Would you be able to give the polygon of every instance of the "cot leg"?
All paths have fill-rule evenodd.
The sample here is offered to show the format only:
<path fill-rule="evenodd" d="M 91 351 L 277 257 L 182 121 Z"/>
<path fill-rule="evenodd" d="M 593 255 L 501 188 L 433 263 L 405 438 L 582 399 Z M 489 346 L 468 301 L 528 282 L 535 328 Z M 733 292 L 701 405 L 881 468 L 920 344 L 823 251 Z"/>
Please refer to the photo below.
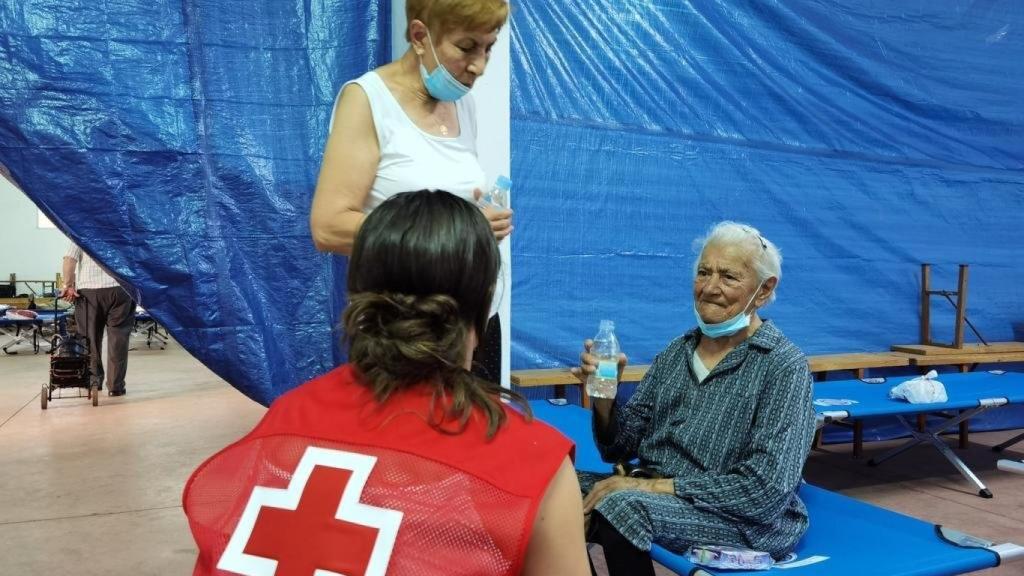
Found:
<path fill-rule="evenodd" d="M 554 394 L 555 398 L 560 399 L 564 399 L 566 396 L 565 385 L 554 385 Z"/>
<path fill-rule="evenodd" d="M 969 421 L 965 420 L 959 424 L 959 440 L 958 447 L 961 449 L 967 449 L 969 446 Z"/>
<path fill-rule="evenodd" d="M 854 420 L 853 425 L 853 452 L 852 454 L 853 458 L 858 459 L 862 457 L 863 449 L 863 421 L 859 420 Z"/>
<path fill-rule="evenodd" d="M 1000 452 L 1006 448 L 1019 442 L 1024 440 L 1024 432 L 998 445 L 993 447 L 992 450 L 996 452 Z"/>
<path fill-rule="evenodd" d="M 979 496 L 986 498 L 992 498 L 993 496 L 991 492 L 970 469 L 961 459 L 957 457 L 949 447 L 939 438 L 932 436 L 929 440 L 932 445 L 936 447 L 957 469 L 966 479 L 974 484 L 978 489 Z"/>
<path fill-rule="evenodd" d="M 823 429 L 826 424 L 824 423 L 819 423 L 816 427 L 815 433 L 812 440 L 811 449 L 821 451 L 822 449 L 823 433 Z M 826 378 L 827 372 L 814 372 L 812 375 L 812 380 L 816 382 L 825 380 Z"/>
<path fill-rule="evenodd" d="M 920 432 L 914 429 L 903 415 L 897 415 L 899 420 L 909 431 L 913 438 L 903 444 L 868 462 L 869 465 L 875 466 L 923 442 L 927 442 L 937 449 L 965 478 L 977 487 L 979 496 L 986 498 L 992 498 L 992 493 L 969 468 L 946 444 L 938 435 L 944 431 L 955 426 L 984 411 L 993 406 L 982 406 L 977 408 L 963 411 L 957 416 L 945 421 L 934 430 L 929 432 Z"/>
<path fill-rule="evenodd" d="M 10 347 L 14 346 L 26 341 L 26 337 L 22 333 L 20 325 L 16 325 L 13 337 L 3 346 L 3 352 L 7 354 L 17 354 L 17 351 L 12 352 L 8 351 Z M 9 336 L 9 332 L 5 331 L 5 334 Z"/>
<path fill-rule="evenodd" d="M 967 449 L 969 446 L 969 424 L 966 419 L 959 424 L 959 440 L 958 445 L 959 449 Z M 971 370 L 971 366 L 964 364 L 959 365 L 960 373 L 966 373 Z"/>
<path fill-rule="evenodd" d="M 923 442 L 927 433 L 919 432 L 909 425 L 902 416 L 897 416 L 909 430 L 913 438 L 881 455 L 871 459 L 866 463 L 870 466 L 875 466 L 879 465 L 885 461 L 898 455 Z"/>
<path fill-rule="evenodd" d="M 863 453 L 863 423 L 859 420 L 853 420 L 853 447 L 852 456 L 855 460 L 861 458 Z M 862 368 L 858 368 L 853 371 L 856 378 L 860 380 L 866 376 L 866 370 Z"/>

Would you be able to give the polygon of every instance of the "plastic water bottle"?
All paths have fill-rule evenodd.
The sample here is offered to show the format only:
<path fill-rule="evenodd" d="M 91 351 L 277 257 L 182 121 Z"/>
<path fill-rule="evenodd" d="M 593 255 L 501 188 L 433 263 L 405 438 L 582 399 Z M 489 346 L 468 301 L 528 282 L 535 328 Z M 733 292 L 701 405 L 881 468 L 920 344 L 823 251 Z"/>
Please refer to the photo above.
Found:
<path fill-rule="evenodd" d="M 620 350 L 618 342 L 614 332 L 614 322 L 610 320 L 601 320 L 598 333 L 595 337 L 590 353 L 598 359 L 598 366 L 596 372 L 588 376 L 586 391 L 588 395 L 595 398 L 614 399 L 617 393 L 618 377 L 618 359 Z"/>
<path fill-rule="evenodd" d="M 495 184 L 491 188 L 491 189 L 482 195 L 479 201 L 480 205 L 502 209 L 508 209 L 509 205 L 509 194 L 512 183 L 510 179 L 502 175 L 497 177 Z"/>

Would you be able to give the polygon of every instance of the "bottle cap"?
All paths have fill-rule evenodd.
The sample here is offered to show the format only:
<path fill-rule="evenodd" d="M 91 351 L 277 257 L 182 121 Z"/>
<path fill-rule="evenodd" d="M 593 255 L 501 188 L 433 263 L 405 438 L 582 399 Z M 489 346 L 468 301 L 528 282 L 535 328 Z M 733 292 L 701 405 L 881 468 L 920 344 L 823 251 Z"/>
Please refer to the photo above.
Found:
<path fill-rule="evenodd" d="M 510 190 L 512 182 L 509 178 L 503 175 L 499 175 L 496 180 L 495 185 L 496 187 L 501 189 Z"/>

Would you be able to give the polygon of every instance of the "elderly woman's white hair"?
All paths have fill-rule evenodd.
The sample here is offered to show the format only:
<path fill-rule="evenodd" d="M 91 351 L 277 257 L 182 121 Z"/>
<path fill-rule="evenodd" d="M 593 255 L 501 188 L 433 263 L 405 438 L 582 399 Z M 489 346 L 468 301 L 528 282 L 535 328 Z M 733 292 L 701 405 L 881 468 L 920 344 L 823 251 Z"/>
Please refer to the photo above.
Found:
<path fill-rule="evenodd" d="M 771 277 L 776 277 L 777 281 L 781 281 L 781 273 L 782 255 L 776 245 L 767 239 L 755 228 L 746 224 L 729 221 L 722 221 L 713 225 L 705 236 L 694 240 L 693 246 L 698 255 L 694 263 L 693 273 L 695 278 L 699 264 L 700 256 L 709 244 L 724 245 L 733 245 L 746 248 L 750 254 L 751 264 L 758 276 L 758 281 L 762 282 Z M 769 303 L 775 300 L 778 284 L 769 297 Z"/>

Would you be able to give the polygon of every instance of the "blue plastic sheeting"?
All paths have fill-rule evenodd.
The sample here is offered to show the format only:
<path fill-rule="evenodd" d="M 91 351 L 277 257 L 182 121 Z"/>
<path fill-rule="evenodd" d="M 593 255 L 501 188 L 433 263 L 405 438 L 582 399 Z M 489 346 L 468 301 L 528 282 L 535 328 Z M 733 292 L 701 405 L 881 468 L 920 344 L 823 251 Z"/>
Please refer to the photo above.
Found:
<path fill-rule="evenodd" d="M 777 302 L 762 311 L 808 354 L 887 350 L 890 345 L 918 341 L 920 262 L 933 262 L 933 287 L 955 289 L 957 264 L 970 263 L 968 316 L 989 341 L 1010 340 L 1024 321 L 1024 268 L 1020 260 L 1024 238 L 1024 42 L 1024 6 L 1011 0 L 976 2 L 753 1 L 585 0 L 573 3 L 523 0 L 512 10 L 512 160 L 517 228 L 513 237 L 513 369 L 575 364 L 583 339 L 595 335 L 600 318 L 614 319 L 625 352 L 633 362 L 647 363 L 675 337 L 692 327 L 692 240 L 723 218 L 751 223 L 779 245 L 785 257 Z M 937 297 L 933 302 L 934 337 L 952 339 L 953 308 Z"/>
<path fill-rule="evenodd" d="M 280 393 L 332 367 L 338 359 L 335 326 L 344 278 L 342 262 L 315 252 L 308 228 L 309 208 L 333 100 L 341 83 L 390 59 L 390 3 L 371 0 L 261 0 L 167 1 L 0 0 L 0 159 L 17 183 L 61 229 L 135 289 L 143 305 L 196 357 L 251 398 L 266 404 Z"/>

